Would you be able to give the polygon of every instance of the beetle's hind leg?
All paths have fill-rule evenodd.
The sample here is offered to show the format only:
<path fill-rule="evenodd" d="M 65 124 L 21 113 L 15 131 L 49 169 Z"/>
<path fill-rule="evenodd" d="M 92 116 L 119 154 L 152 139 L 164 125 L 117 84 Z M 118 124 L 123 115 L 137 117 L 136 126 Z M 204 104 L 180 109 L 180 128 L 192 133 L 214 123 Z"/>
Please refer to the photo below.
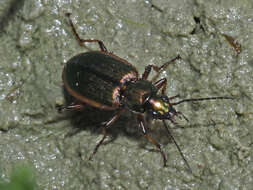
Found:
<path fill-rule="evenodd" d="M 94 40 L 90 39 L 81 39 L 78 34 L 70 17 L 71 13 L 66 13 L 65 15 L 67 16 L 71 27 L 74 34 L 76 38 L 80 45 L 81 46 L 86 47 L 85 44 L 87 42 L 94 42 L 98 43 L 101 50 L 101 51 L 106 52 L 108 52 L 107 49 L 104 44 L 101 40 L 93 39 Z"/>

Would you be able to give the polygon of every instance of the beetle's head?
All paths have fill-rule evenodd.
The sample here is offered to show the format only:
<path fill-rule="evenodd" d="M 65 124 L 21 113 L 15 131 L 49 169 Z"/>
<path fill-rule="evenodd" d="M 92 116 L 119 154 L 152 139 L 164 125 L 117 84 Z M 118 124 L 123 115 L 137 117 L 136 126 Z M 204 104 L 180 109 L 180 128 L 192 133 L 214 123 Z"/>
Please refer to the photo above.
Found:
<path fill-rule="evenodd" d="M 217 97 L 197 98 L 194 99 L 194 98 L 179 100 L 181 101 L 171 103 L 170 100 L 175 98 L 179 97 L 179 95 L 168 98 L 167 96 L 147 96 L 145 99 L 144 103 L 145 111 L 146 111 L 152 115 L 154 119 L 165 120 L 167 119 L 171 121 L 172 123 L 177 124 L 174 118 L 176 116 L 180 117 L 181 119 L 181 115 L 186 121 L 190 121 L 184 116 L 184 114 L 176 110 L 173 106 L 180 104 L 184 102 L 190 102 L 201 101 L 219 99 L 234 99 L 231 97 Z"/>
<path fill-rule="evenodd" d="M 162 96 L 160 97 L 150 97 L 146 99 L 146 110 L 151 114 L 154 119 L 164 120 L 168 120 L 167 119 L 173 122 L 175 122 L 174 120 L 174 116 L 182 115 L 182 113 L 176 111 L 170 102 L 168 97 L 166 96 Z M 188 119 L 183 116 L 186 120 Z"/>
<path fill-rule="evenodd" d="M 150 97 L 147 101 L 148 108 L 148 112 L 151 113 L 154 119 L 159 119 L 163 120 L 164 119 L 168 119 L 172 117 L 176 112 L 172 106 L 169 102 L 170 101 L 167 101 L 165 97 Z"/>

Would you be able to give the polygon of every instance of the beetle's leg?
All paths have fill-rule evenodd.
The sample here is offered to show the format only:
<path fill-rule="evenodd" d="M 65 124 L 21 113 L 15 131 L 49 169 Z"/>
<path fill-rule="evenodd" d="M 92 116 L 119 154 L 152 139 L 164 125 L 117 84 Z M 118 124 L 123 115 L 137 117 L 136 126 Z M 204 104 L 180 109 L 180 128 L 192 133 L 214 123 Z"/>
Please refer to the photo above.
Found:
<path fill-rule="evenodd" d="M 156 68 L 154 68 L 155 71 L 159 73 L 166 68 L 169 64 L 174 63 L 177 59 L 181 59 L 180 55 L 178 55 L 178 56 L 167 62 L 162 65 L 163 66 L 157 67 L 156 65 Z"/>
<path fill-rule="evenodd" d="M 142 78 L 140 79 L 145 80 L 148 78 L 148 77 L 151 71 L 152 65 L 149 65 L 145 67 L 145 70 L 143 74 L 142 73 Z"/>
<path fill-rule="evenodd" d="M 157 89 L 158 87 L 158 91 L 162 86 L 162 95 L 166 95 L 165 94 L 167 83 L 167 79 L 165 78 L 163 78 L 161 79 L 156 82 L 154 83 L 156 84 L 154 84 Z M 177 98 L 178 98 L 181 96 L 178 94 L 174 96 L 167 98 L 170 100 Z"/>
<path fill-rule="evenodd" d="M 100 146 L 104 141 L 107 135 L 106 129 L 110 126 L 116 121 L 117 121 L 119 117 L 122 110 L 123 110 L 122 108 L 118 110 L 118 111 L 110 120 L 103 124 L 103 137 L 96 146 L 89 158 L 89 160 L 91 160 L 97 151 Z"/>
<path fill-rule="evenodd" d="M 70 17 L 71 13 L 66 13 L 65 15 L 67 16 L 71 27 L 74 34 L 76 38 L 80 45 L 81 46 L 86 47 L 85 44 L 85 42 L 94 42 L 98 43 L 101 50 L 102 51 L 107 52 L 107 49 L 104 44 L 101 40 L 93 39 L 94 40 L 90 39 L 81 39 L 78 34 Z"/>
<path fill-rule="evenodd" d="M 156 88 L 157 87 L 159 90 L 162 86 L 162 95 L 164 95 L 166 90 L 167 80 L 166 78 L 163 78 L 161 79 L 154 84 Z"/>
<path fill-rule="evenodd" d="M 170 131 L 164 119 L 163 122 L 163 123 L 168 135 L 172 140 L 176 146 L 180 154 L 188 168 L 191 173 L 192 173 L 192 170 L 186 159 L 183 154 L 178 144 Z M 175 124 L 174 121 L 173 123 Z M 171 121 L 173 121 L 172 119 Z"/>
<path fill-rule="evenodd" d="M 82 110 L 84 108 L 84 104 L 76 104 L 72 103 L 72 104 L 65 106 L 56 106 L 56 107 L 58 111 L 58 112 L 62 112 L 68 110 Z"/>
<path fill-rule="evenodd" d="M 137 118 L 139 123 L 139 127 L 140 127 L 143 133 L 143 134 L 147 139 L 147 140 L 157 147 L 158 150 L 161 154 L 163 158 L 164 166 L 165 168 L 167 161 L 165 154 L 161 148 L 160 144 L 158 143 L 152 138 L 147 134 L 147 130 L 145 124 L 144 118 L 143 115 L 139 114 L 137 114 Z"/>
<path fill-rule="evenodd" d="M 170 64 L 177 60 L 178 59 L 182 58 L 178 55 L 178 56 L 171 60 L 165 63 L 161 66 L 160 67 L 153 65 L 149 65 L 145 67 L 145 70 L 143 74 L 142 75 L 142 79 L 145 80 L 147 79 L 151 71 L 151 68 L 153 68 L 158 74 Z"/>

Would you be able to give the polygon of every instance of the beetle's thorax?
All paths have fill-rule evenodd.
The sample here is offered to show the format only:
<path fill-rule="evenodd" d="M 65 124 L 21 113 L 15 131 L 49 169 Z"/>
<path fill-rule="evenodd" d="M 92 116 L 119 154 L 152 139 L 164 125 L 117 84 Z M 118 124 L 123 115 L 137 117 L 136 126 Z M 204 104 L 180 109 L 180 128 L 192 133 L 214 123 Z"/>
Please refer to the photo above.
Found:
<path fill-rule="evenodd" d="M 139 81 L 130 82 L 127 84 L 125 89 L 122 93 L 122 98 L 124 101 L 125 106 L 129 109 L 134 112 L 141 112 L 141 113 L 145 111 L 144 107 L 144 103 L 148 97 L 152 96 L 156 96 L 157 90 L 157 88 L 150 82 L 146 80 L 137 80 Z"/>

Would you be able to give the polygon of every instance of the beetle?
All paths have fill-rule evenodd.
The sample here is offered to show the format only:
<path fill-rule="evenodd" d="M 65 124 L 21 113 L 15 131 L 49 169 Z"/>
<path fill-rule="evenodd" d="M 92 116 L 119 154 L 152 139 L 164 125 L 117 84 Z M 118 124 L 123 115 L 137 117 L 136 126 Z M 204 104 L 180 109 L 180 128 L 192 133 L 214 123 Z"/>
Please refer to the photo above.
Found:
<path fill-rule="evenodd" d="M 154 83 L 147 80 L 150 73 L 151 69 L 155 70 L 158 74 L 169 65 L 179 59 L 180 59 L 180 55 L 159 67 L 154 65 L 147 65 L 144 72 L 140 77 L 134 66 L 125 60 L 110 52 L 109 52 L 104 44 L 101 40 L 93 39 L 81 39 L 76 30 L 70 17 L 71 13 L 66 13 L 69 23 L 76 38 L 80 45 L 85 47 L 85 43 L 98 43 L 101 51 L 91 51 L 79 54 L 71 58 L 64 67 L 62 75 L 64 86 L 68 93 L 76 99 L 69 105 L 61 106 L 60 110 L 78 110 L 83 109 L 84 105 L 88 105 L 103 110 L 113 110 L 117 113 L 112 118 L 102 124 L 103 126 L 103 137 L 97 144 L 89 158 L 90 161 L 104 141 L 107 135 L 107 130 L 119 117 L 123 109 L 129 110 L 135 114 L 137 118 L 138 124 L 143 134 L 149 142 L 156 146 L 162 157 L 164 166 L 166 166 L 167 160 L 164 152 L 159 143 L 150 136 L 149 136 L 145 122 L 144 113 L 151 115 L 153 119 L 162 121 L 167 133 L 174 143 L 190 171 L 192 171 L 179 146 L 170 132 L 166 123 L 165 120 L 168 120 L 177 125 L 175 118 L 175 116 L 182 117 L 188 121 L 188 119 L 180 112 L 175 109 L 173 106 L 186 102 L 220 99 L 233 99 L 229 97 L 215 97 L 183 99 L 177 102 L 171 102 L 174 98 L 179 98 L 179 95 L 168 97 L 165 93 L 166 91 L 167 79 L 163 78 Z"/>

